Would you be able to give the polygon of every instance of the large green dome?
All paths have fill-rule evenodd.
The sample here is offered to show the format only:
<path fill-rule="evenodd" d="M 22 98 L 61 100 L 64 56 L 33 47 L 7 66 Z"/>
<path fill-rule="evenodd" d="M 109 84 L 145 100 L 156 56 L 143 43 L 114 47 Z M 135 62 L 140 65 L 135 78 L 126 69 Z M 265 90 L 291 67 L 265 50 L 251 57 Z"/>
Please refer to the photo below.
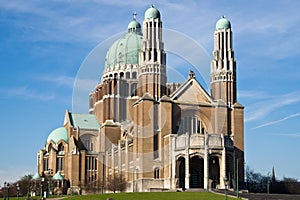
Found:
<path fill-rule="evenodd" d="M 107 69 L 115 66 L 119 64 L 138 64 L 139 59 L 138 59 L 141 46 L 142 39 L 143 37 L 139 34 L 135 32 L 129 32 L 121 38 L 115 41 L 112 45 L 107 52 L 105 62 L 105 69 Z"/>
<path fill-rule="evenodd" d="M 62 127 L 58 128 L 52 131 L 49 135 L 47 139 L 47 143 L 51 141 L 51 140 L 56 144 L 61 140 L 66 141 L 64 142 L 68 143 L 68 133 L 66 128 L 65 127 Z"/>
<path fill-rule="evenodd" d="M 156 18 L 160 18 L 160 13 L 154 6 L 153 4 L 151 7 L 146 10 L 145 15 L 145 19 L 149 19 L 154 18 L 154 19 Z"/>
<path fill-rule="evenodd" d="M 221 19 L 218 20 L 216 24 L 216 30 L 219 30 L 231 28 L 231 24 L 229 20 L 226 18 L 224 17 L 226 16 L 222 16 Z"/>

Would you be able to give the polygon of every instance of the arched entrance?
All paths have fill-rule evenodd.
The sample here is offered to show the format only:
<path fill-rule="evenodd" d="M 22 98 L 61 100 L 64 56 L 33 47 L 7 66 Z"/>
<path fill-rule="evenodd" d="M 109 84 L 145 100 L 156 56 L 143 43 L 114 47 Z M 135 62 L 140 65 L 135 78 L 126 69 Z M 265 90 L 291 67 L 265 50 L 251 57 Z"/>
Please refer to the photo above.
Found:
<path fill-rule="evenodd" d="M 204 162 L 203 158 L 202 158 L 198 156 L 195 156 L 190 159 L 190 188 L 203 188 L 204 186 Z"/>
<path fill-rule="evenodd" d="M 219 157 L 215 156 L 211 156 L 209 160 L 209 169 L 210 175 L 209 177 L 211 181 L 211 188 L 216 188 L 217 185 L 220 184 L 220 172 Z"/>
<path fill-rule="evenodd" d="M 176 176 L 178 179 L 177 187 L 182 188 L 184 189 L 185 187 L 185 158 L 181 157 L 177 160 L 176 165 L 176 172 L 177 176 Z"/>

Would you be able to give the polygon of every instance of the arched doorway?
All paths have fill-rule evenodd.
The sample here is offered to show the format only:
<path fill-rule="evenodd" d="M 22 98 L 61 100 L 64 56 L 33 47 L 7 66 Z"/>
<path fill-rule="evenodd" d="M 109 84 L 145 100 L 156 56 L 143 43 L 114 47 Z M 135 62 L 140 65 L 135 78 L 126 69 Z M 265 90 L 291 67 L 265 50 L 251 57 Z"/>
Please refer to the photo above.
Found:
<path fill-rule="evenodd" d="M 181 157 L 177 160 L 176 165 L 177 165 L 176 168 L 177 169 L 176 172 L 177 176 L 176 176 L 178 179 L 177 187 L 182 188 L 184 189 L 185 187 L 185 158 L 183 157 Z"/>
<path fill-rule="evenodd" d="M 233 156 L 229 154 L 229 155 L 226 156 L 226 167 L 227 173 L 226 173 L 229 183 L 229 188 L 234 188 L 234 183 L 233 185 L 235 177 L 234 174 L 234 161 Z"/>
<path fill-rule="evenodd" d="M 202 158 L 198 156 L 195 156 L 190 159 L 190 188 L 203 188 L 204 186 L 204 162 L 203 158 Z"/>
<path fill-rule="evenodd" d="M 210 175 L 209 177 L 212 182 L 211 183 L 211 188 L 216 188 L 217 185 L 220 184 L 220 172 L 219 157 L 215 156 L 211 156 L 209 160 L 209 169 Z"/>

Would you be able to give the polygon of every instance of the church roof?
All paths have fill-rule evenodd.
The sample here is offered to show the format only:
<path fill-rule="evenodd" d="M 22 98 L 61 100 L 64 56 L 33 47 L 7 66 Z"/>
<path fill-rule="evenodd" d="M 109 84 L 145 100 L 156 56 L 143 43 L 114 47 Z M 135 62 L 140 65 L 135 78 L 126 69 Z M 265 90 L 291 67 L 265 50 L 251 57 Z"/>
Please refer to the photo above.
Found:
<path fill-rule="evenodd" d="M 198 103 L 211 104 L 213 101 L 211 97 L 197 80 L 196 81 L 195 74 L 191 71 L 189 75 L 189 78 L 176 90 L 170 95 L 170 99 L 174 101 L 174 100 L 178 101 L 182 103 Z"/>
<path fill-rule="evenodd" d="M 47 139 L 47 143 L 50 143 L 48 142 L 53 141 L 55 144 L 62 140 L 66 142 L 67 144 L 68 142 L 68 133 L 66 128 L 65 127 L 61 127 L 59 128 L 58 128 L 52 131 L 49 135 Z"/>
<path fill-rule="evenodd" d="M 53 177 L 54 180 L 64 180 L 64 177 L 59 173 L 61 172 L 57 172 Z"/>
<path fill-rule="evenodd" d="M 108 50 L 106 55 L 105 62 L 105 70 L 106 70 L 120 64 L 138 64 L 139 59 L 139 54 L 143 37 L 142 35 L 138 34 L 138 32 L 130 32 L 125 35 L 119 39 L 114 42 Z M 132 29 L 134 26 L 138 26 L 138 22 L 133 21 L 128 25 L 128 29 Z"/>
<path fill-rule="evenodd" d="M 218 20 L 216 24 L 216 30 L 219 30 L 231 28 L 231 24 L 229 20 L 224 16 L 222 16 L 221 19 Z"/>
<path fill-rule="evenodd" d="M 71 124 L 74 128 L 78 127 L 82 129 L 89 129 L 98 130 L 100 127 L 100 125 L 97 120 L 95 115 L 93 114 L 78 114 L 70 113 L 69 116 L 70 116 Z"/>
<path fill-rule="evenodd" d="M 38 172 L 36 173 L 35 174 L 32 178 L 34 180 L 40 180 L 41 178 L 41 177 Z"/>
<path fill-rule="evenodd" d="M 156 18 L 160 18 L 160 11 L 159 13 L 158 9 L 155 8 L 153 4 L 151 7 L 146 10 L 145 15 L 145 19 L 149 19 L 154 18 L 154 19 Z"/>

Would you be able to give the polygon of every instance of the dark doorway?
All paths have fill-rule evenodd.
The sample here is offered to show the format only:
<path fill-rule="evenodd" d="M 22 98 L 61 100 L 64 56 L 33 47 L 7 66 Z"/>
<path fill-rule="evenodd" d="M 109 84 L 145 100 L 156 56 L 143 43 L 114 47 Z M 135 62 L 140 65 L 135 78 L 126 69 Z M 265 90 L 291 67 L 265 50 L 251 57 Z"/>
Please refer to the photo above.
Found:
<path fill-rule="evenodd" d="M 178 183 L 178 187 L 181 188 L 185 189 L 185 158 L 181 157 L 177 160 L 177 173 Z"/>
<path fill-rule="evenodd" d="M 190 159 L 190 188 L 203 188 L 204 186 L 204 160 L 198 156 L 195 156 Z"/>
<path fill-rule="evenodd" d="M 209 163 L 209 170 L 210 174 L 209 178 L 212 180 L 212 184 L 211 186 L 212 188 L 216 188 L 216 185 L 220 184 L 220 171 L 219 158 L 216 156 L 212 156 L 211 158 L 210 156 Z"/>

